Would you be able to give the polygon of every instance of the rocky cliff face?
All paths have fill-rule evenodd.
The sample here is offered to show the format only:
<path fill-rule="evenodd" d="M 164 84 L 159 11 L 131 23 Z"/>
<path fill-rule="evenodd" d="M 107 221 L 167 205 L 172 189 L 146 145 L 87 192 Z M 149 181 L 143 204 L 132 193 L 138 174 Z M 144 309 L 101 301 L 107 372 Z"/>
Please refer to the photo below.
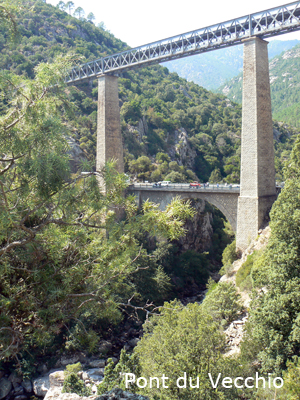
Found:
<path fill-rule="evenodd" d="M 206 201 L 198 199 L 192 202 L 196 212 L 194 216 L 191 220 L 187 221 L 185 225 L 187 232 L 186 236 L 179 239 L 176 243 L 181 251 L 194 250 L 201 253 L 202 252 L 209 250 L 212 244 L 212 240 L 213 232 L 212 223 L 213 217 L 211 212 L 207 211 L 206 206 Z"/>
<path fill-rule="evenodd" d="M 179 165 L 185 165 L 188 169 L 193 169 L 195 157 L 197 156 L 196 151 L 193 149 L 191 147 L 188 140 L 188 135 L 184 127 L 174 131 L 174 146 L 170 146 L 168 150 L 168 154 L 170 155 L 172 159 L 176 159 Z"/>

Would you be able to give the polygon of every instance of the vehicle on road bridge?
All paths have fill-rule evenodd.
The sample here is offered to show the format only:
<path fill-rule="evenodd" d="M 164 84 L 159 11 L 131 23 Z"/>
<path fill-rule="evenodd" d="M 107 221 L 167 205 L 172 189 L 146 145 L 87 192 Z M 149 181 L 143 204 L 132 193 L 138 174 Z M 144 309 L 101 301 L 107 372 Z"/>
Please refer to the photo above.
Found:
<path fill-rule="evenodd" d="M 169 187 L 167 186 L 171 185 L 171 181 L 160 181 L 162 182 L 157 182 L 153 184 L 153 187 Z"/>
<path fill-rule="evenodd" d="M 190 183 L 189 187 L 192 188 L 197 188 L 197 189 L 201 187 L 201 184 L 199 182 L 195 181 L 191 183 Z"/>

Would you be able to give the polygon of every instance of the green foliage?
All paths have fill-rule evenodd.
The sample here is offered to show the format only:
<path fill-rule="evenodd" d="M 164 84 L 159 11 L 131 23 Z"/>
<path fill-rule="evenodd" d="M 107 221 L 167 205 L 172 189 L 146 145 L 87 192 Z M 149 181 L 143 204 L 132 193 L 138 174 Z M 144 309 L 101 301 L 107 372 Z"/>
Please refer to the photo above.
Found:
<path fill-rule="evenodd" d="M 229 275 L 232 267 L 232 263 L 236 260 L 237 260 L 236 246 L 236 240 L 234 240 L 229 244 L 227 245 L 223 252 L 222 257 L 222 263 L 223 265 L 221 270 L 220 271 L 221 274 L 225 274 Z"/>
<path fill-rule="evenodd" d="M 300 358 L 296 356 L 294 358 L 293 356 L 293 361 L 288 361 L 287 364 L 287 369 L 283 374 L 284 383 L 284 387 L 285 391 L 288 396 L 287 397 L 288 400 L 299 400 L 300 398 L 299 386 L 300 384 Z"/>
<path fill-rule="evenodd" d="M 87 352 L 88 354 L 92 354 L 98 351 L 97 346 L 99 342 L 99 337 L 95 331 L 91 329 L 87 330 L 83 329 L 82 325 L 77 323 L 70 329 L 70 335 L 65 343 L 65 347 L 67 351 L 77 351 L 79 350 Z"/>
<path fill-rule="evenodd" d="M 222 326 L 228 325 L 239 316 L 243 309 L 240 296 L 232 283 L 220 282 L 216 287 L 207 294 L 203 302 L 203 309 L 216 321 L 220 322 Z"/>
<path fill-rule="evenodd" d="M 73 364 L 71 364 L 67 365 L 64 374 L 65 377 L 69 376 L 71 373 L 76 374 L 82 370 L 82 366 L 80 362 L 77 363 Z"/>
<path fill-rule="evenodd" d="M 119 304 L 131 297 L 136 288 L 130 276 L 140 270 L 140 259 L 150 258 L 148 251 L 142 248 L 139 239 L 141 235 L 155 236 L 171 240 L 176 239 L 185 233 L 184 221 L 195 213 L 188 204 L 174 199 L 164 213 L 149 201 L 144 203 L 143 210 L 139 212 L 133 197 L 123 195 L 127 184 L 127 176 L 117 174 L 112 163 L 108 163 L 102 171 L 98 171 L 107 187 L 104 195 L 100 189 L 95 175 L 70 174 L 66 119 L 71 117 L 72 107 L 68 100 L 63 77 L 74 61 L 74 56 L 58 56 L 56 62 L 49 64 L 39 64 L 35 69 L 35 81 L 4 71 L 0 75 L 3 110 L 0 119 L 0 136 L 1 158 L 0 183 L 1 200 L 0 215 L 0 315 L 1 359 L 8 359 L 26 352 L 44 354 L 64 345 L 71 350 L 82 348 L 91 352 L 95 352 L 99 336 L 94 327 L 104 325 L 103 320 L 114 322 L 121 320 Z M 167 286 L 167 278 L 156 264 L 152 270 L 152 278 L 163 293 Z M 118 211 L 123 210 L 125 219 L 119 220 Z M 91 166 L 86 162 L 82 170 L 91 170 Z"/>
<path fill-rule="evenodd" d="M 253 253 L 247 256 L 247 259 L 242 265 L 237 272 L 236 277 L 236 285 L 242 290 L 244 290 L 247 286 L 247 290 L 251 291 L 252 287 L 251 276 L 251 271 L 254 263 L 259 257 L 261 252 L 255 251 Z"/>
<path fill-rule="evenodd" d="M 261 362 L 263 370 L 277 372 L 285 367 L 286 360 L 289 359 L 300 351 L 299 319 L 300 311 L 299 295 L 300 285 L 300 274 L 299 270 L 300 262 L 300 233 L 299 229 L 300 225 L 300 182 L 297 171 L 299 171 L 299 139 L 298 137 L 291 158 L 291 177 L 286 180 L 285 186 L 272 208 L 270 225 L 272 233 L 266 249 L 260 258 L 254 263 L 252 274 L 254 285 L 258 287 L 264 287 L 256 297 L 251 307 L 252 326 L 249 332 L 249 339 L 256 343 L 257 349 L 254 355 Z M 288 178 L 290 171 L 287 166 L 286 173 Z"/>
<path fill-rule="evenodd" d="M 72 372 L 69 372 L 64 380 L 63 385 L 62 393 L 74 393 L 80 396 L 87 396 L 91 395 L 91 388 L 87 387 L 84 382 L 84 381 L 79 378 L 76 373 Z"/>
<path fill-rule="evenodd" d="M 153 316 L 144 326 L 145 334 L 136 347 L 134 351 L 138 358 L 140 369 L 140 375 L 149 380 L 149 377 L 160 377 L 164 374 L 170 379 L 166 382 L 169 389 L 157 388 L 155 384 L 153 388 L 146 387 L 142 392 L 152 398 L 162 398 L 167 400 L 184 399 L 237 399 L 236 389 L 226 389 L 219 387 L 215 391 L 208 378 L 208 372 L 215 376 L 226 371 L 227 377 L 232 371 L 234 361 L 222 357 L 224 346 L 224 337 L 212 319 L 202 308 L 199 304 L 189 304 L 186 308 L 176 302 L 165 303 L 161 310 L 161 316 Z M 192 384 L 196 385 L 196 379 L 199 378 L 199 388 L 192 388 L 181 389 L 177 387 L 176 382 L 179 377 L 183 376 L 184 371 L 192 380 Z"/>
<path fill-rule="evenodd" d="M 136 354 L 127 354 L 125 349 L 121 349 L 119 362 L 115 365 L 112 359 L 108 359 L 107 362 L 104 373 L 104 378 L 100 385 L 98 385 L 96 393 L 100 395 L 111 390 L 117 387 L 122 389 L 127 390 L 124 379 L 124 373 L 132 373 L 138 376 L 140 373 L 138 361 Z M 135 392 L 135 388 L 131 388 L 130 392 Z"/>
<path fill-rule="evenodd" d="M 134 100 L 130 101 L 132 102 L 125 102 L 122 107 L 121 110 L 121 114 L 126 122 L 131 124 L 138 120 L 142 115 L 141 111 L 141 107 L 138 101 Z"/>
<path fill-rule="evenodd" d="M 217 168 L 213 170 L 209 178 L 209 182 L 212 183 L 217 183 L 221 181 L 222 179 L 221 173 L 219 168 Z"/>

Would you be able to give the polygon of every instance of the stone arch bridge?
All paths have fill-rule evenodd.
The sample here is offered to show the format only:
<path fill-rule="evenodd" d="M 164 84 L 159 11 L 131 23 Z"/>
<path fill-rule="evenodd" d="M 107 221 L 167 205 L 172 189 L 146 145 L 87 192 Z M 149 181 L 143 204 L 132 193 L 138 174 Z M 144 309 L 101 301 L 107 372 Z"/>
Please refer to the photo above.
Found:
<path fill-rule="evenodd" d="M 189 199 L 202 199 L 213 205 L 220 210 L 230 223 L 233 230 L 236 231 L 237 221 L 237 216 L 238 198 L 240 194 L 240 187 L 234 187 L 230 188 L 225 186 L 218 186 L 202 187 L 198 189 L 189 187 L 189 184 L 172 184 L 167 187 L 155 188 L 148 184 L 134 184 L 136 185 L 129 185 L 128 192 L 135 195 L 137 200 L 138 206 L 141 206 L 144 201 L 149 200 L 155 203 L 160 203 L 160 210 L 164 210 L 174 197 L 178 197 L 184 200 Z"/>

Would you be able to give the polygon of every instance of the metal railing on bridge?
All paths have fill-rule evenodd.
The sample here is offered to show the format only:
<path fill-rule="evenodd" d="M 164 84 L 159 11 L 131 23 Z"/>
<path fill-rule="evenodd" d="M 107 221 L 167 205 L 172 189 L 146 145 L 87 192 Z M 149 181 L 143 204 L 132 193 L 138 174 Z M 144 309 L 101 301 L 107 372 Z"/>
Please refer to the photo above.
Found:
<path fill-rule="evenodd" d="M 188 183 L 172 183 L 167 185 L 157 186 L 153 186 L 156 184 L 148 183 L 136 183 L 129 185 L 128 190 L 147 190 L 160 191 L 165 190 L 174 191 L 178 190 L 179 191 L 230 191 L 240 192 L 240 185 L 223 185 L 211 184 L 207 185 L 201 184 L 201 186 L 192 186 Z"/>
<path fill-rule="evenodd" d="M 213 50 L 234 45 L 239 44 L 245 39 L 252 36 L 258 36 L 265 38 L 282 34 L 300 29 L 300 2 L 294 2 L 266 10 L 199 29 L 138 47 L 105 57 L 99 59 L 71 69 L 66 78 L 66 82 L 70 83 L 87 79 L 92 79 L 104 74 L 121 72 L 125 70 L 140 66 L 144 66 Z"/>

